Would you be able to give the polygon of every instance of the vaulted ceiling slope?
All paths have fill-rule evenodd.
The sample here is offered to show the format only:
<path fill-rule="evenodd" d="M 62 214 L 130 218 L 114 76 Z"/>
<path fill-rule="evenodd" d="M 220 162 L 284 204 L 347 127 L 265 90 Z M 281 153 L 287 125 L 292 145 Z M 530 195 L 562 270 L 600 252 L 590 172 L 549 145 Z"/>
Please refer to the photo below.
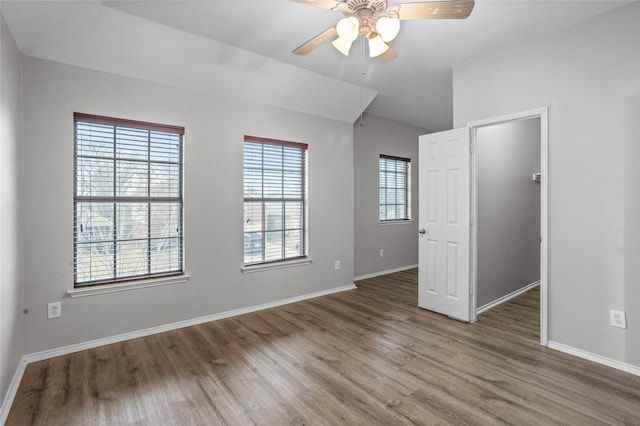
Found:
<path fill-rule="evenodd" d="M 293 55 L 292 50 L 342 18 L 342 14 L 285 0 L 160 0 L 10 1 L 2 0 L 2 13 L 22 54 L 104 71 L 219 94 L 353 123 L 363 111 L 435 131 L 452 128 L 452 69 L 456 64 L 563 28 L 629 2 L 605 0 L 506 1 L 477 0 L 471 16 L 464 20 L 434 20 L 404 21 L 394 44 L 399 58 L 385 63 L 363 57 L 358 39 L 347 58 L 327 43 L 304 56 Z"/>

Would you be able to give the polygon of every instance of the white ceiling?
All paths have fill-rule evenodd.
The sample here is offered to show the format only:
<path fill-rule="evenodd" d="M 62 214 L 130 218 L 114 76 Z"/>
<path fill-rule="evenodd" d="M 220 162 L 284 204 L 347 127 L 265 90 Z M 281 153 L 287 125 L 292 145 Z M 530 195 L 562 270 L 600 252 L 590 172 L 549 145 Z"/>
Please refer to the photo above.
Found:
<path fill-rule="evenodd" d="M 284 0 L 162 0 L 10 1 L 2 0 L 2 13 L 21 51 L 26 55 L 249 100 L 349 122 L 356 121 L 362 110 L 381 116 L 436 131 L 452 127 L 452 69 L 456 65 L 490 52 L 559 30 L 629 2 L 608 0 L 500 0 L 477 0 L 471 16 L 464 20 L 404 21 L 394 44 L 399 56 L 391 62 L 383 63 L 367 58 L 363 66 L 360 45 L 355 42 L 349 57 L 342 56 L 328 43 L 305 56 L 294 55 L 291 50 L 336 23 L 342 14 Z"/>

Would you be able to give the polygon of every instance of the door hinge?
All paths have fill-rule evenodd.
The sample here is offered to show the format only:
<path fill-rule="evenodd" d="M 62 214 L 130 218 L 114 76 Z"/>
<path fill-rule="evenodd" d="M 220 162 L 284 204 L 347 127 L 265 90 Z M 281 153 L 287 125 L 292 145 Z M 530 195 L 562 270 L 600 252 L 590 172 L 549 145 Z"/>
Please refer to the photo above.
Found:
<path fill-rule="evenodd" d="M 469 223 L 472 227 L 474 224 L 474 218 L 475 217 L 471 216 L 469 218 Z"/>
<path fill-rule="evenodd" d="M 470 142 L 469 145 L 469 152 L 472 153 L 474 152 L 473 143 L 474 142 Z"/>

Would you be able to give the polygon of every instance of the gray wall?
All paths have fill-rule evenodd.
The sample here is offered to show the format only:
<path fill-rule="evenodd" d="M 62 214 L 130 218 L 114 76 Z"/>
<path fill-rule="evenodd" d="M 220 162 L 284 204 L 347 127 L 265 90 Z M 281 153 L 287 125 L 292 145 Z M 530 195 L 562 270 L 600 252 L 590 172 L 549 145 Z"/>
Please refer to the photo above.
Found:
<path fill-rule="evenodd" d="M 30 353 L 283 299 L 353 284 L 353 129 L 351 124 L 217 96 L 24 56 L 24 208 L 22 214 L 25 223 L 24 244 L 26 299 L 30 313 L 26 318 L 26 352 Z M 73 287 L 73 111 L 130 119 L 185 126 L 185 271 L 192 276 L 188 283 L 70 299 L 64 293 Z M 308 143 L 309 235 L 311 264 L 242 275 L 243 247 L 242 147 L 244 134 Z M 46 320 L 46 303 L 62 300 L 62 319 Z M 341 260 L 342 270 L 334 271 L 334 260 Z"/>
<path fill-rule="evenodd" d="M 468 122 L 549 105 L 549 340 L 640 367 L 640 188 L 640 55 L 640 1 L 628 5 L 552 35 L 466 63 L 454 69 L 454 126 L 463 126 Z M 625 310 L 627 314 L 628 329 L 612 328 L 609 324 L 609 309 Z"/>
<path fill-rule="evenodd" d="M 11 379 L 20 359 L 24 353 L 24 324 L 22 310 L 24 299 L 20 231 L 21 227 L 20 214 L 21 195 L 21 131 L 22 123 L 21 74 L 22 60 L 19 52 L 3 18 L 0 15 L 0 99 L 1 103 L 0 126 L 0 403 L 4 399 Z"/>
<path fill-rule="evenodd" d="M 364 126 L 359 126 L 359 121 L 354 124 L 354 152 L 355 214 L 354 218 L 355 240 L 355 252 L 354 261 L 356 278 L 418 264 L 418 225 L 417 221 L 418 209 L 418 136 L 429 132 L 427 130 L 372 115 L 366 114 L 363 121 Z M 391 155 L 411 159 L 412 189 L 411 222 L 383 224 L 379 222 L 379 154 Z M 384 250 L 384 257 L 379 257 L 380 248 Z"/>
<path fill-rule="evenodd" d="M 540 184 L 532 180 L 532 174 L 540 171 L 540 118 L 534 118 L 479 128 L 477 132 L 475 150 L 477 186 L 477 308 L 482 307 L 539 280 L 540 264 Z"/>

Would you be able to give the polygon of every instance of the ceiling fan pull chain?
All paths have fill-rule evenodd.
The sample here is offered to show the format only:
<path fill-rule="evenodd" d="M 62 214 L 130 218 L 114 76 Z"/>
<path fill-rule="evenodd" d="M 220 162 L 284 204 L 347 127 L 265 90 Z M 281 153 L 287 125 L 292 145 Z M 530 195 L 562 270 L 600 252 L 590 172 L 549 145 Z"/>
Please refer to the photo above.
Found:
<path fill-rule="evenodd" d="M 364 81 L 366 72 L 365 61 L 366 60 L 365 53 L 365 45 L 364 40 L 361 40 L 361 65 L 360 96 L 360 108 L 361 110 L 359 127 L 364 127 L 363 119 L 364 109 Z"/>

